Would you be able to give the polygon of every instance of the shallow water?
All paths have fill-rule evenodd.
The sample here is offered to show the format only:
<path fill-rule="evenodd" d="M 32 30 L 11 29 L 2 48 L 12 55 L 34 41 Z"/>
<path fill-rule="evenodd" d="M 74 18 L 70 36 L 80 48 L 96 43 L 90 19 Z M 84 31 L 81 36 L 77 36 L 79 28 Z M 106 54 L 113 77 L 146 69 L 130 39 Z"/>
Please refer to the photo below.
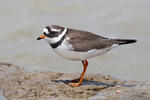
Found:
<path fill-rule="evenodd" d="M 36 38 L 41 35 L 43 27 L 47 25 L 55 24 L 73 28 L 86 30 L 92 32 L 108 37 L 119 38 L 133 38 L 138 40 L 138 42 L 134 44 L 129 45 L 125 45 L 114 49 L 103 56 L 100 56 L 89 60 L 89 66 L 87 72 L 90 73 L 100 73 L 109 74 L 114 76 L 120 78 L 131 80 L 135 80 L 146 81 L 150 82 L 149 74 L 150 68 L 150 64 L 149 60 L 150 54 L 150 38 L 149 40 L 150 32 L 150 22 L 149 18 L 150 18 L 149 6 L 150 2 L 149 0 L 112 0 L 114 1 L 98 0 L 63 0 L 62 2 L 54 0 L 12 0 L 14 1 L 6 0 L 1 0 L 0 3 L 0 41 L 0 62 L 10 62 L 21 66 L 29 70 L 51 70 L 59 72 L 82 72 L 81 62 L 68 61 L 56 55 L 45 40 L 37 41 Z"/>

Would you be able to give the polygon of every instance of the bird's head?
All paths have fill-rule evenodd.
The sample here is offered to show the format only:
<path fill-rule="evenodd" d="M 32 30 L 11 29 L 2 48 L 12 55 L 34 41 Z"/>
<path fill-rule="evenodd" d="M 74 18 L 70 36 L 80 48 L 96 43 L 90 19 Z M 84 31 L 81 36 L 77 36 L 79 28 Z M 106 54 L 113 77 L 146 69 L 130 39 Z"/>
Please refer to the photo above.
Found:
<path fill-rule="evenodd" d="M 66 32 L 68 30 L 65 28 L 60 26 L 54 25 L 49 25 L 51 26 L 47 26 L 43 29 L 43 33 L 39 38 L 38 36 L 37 40 L 45 39 L 46 40 L 51 44 L 58 42 Z"/>

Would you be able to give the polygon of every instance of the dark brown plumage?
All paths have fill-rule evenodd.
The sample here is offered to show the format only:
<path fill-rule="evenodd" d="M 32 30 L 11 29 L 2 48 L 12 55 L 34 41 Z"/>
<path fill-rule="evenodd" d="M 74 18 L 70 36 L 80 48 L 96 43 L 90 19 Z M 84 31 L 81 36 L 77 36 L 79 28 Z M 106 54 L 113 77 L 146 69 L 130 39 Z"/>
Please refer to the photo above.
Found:
<path fill-rule="evenodd" d="M 76 51 L 80 52 L 84 52 L 94 49 L 102 49 L 112 46 L 114 44 L 119 44 L 119 45 L 132 43 L 136 42 L 136 40 L 122 39 L 112 39 L 103 37 L 86 31 L 72 29 L 68 29 L 67 36 L 70 38 L 68 42 L 73 46 L 75 52 Z"/>

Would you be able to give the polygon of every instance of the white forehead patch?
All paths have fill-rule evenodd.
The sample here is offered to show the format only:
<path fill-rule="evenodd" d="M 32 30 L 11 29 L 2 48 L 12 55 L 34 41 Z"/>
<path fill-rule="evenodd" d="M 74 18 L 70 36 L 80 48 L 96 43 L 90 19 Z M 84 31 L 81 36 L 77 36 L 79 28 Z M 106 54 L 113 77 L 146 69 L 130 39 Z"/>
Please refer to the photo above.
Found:
<path fill-rule="evenodd" d="M 47 28 L 44 28 L 43 31 L 44 32 L 47 34 L 49 34 L 49 32 Z"/>

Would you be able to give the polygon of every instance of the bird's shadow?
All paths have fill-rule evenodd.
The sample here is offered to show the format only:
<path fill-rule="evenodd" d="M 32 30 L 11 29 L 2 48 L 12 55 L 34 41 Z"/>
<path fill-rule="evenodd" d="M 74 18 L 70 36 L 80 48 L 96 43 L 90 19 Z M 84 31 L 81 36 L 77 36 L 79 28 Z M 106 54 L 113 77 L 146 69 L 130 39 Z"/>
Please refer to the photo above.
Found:
<path fill-rule="evenodd" d="M 132 84 L 113 84 L 101 82 L 96 81 L 88 80 L 83 79 L 82 85 L 104 85 L 108 87 L 113 87 L 118 85 L 126 87 L 134 87 L 136 85 Z M 54 82 L 62 82 L 66 84 L 70 83 L 71 82 L 73 81 L 69 80 L 51 80 Z M 76 80 L 75 82 L 77 82 Z"/>

